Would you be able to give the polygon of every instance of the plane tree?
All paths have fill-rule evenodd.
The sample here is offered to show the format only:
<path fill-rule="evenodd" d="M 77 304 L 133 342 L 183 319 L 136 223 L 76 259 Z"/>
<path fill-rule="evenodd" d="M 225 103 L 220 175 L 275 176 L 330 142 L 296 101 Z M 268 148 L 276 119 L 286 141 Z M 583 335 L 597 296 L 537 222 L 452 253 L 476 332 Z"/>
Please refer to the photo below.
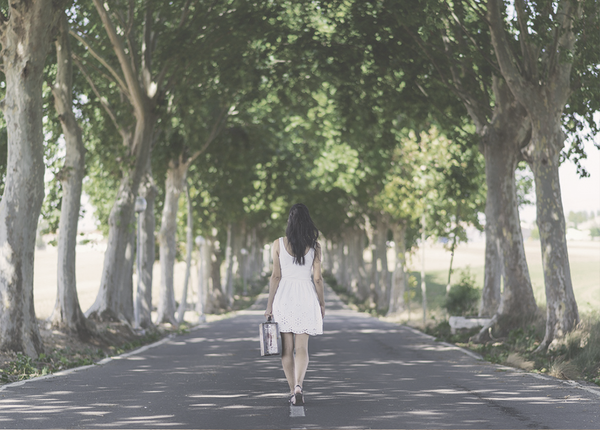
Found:
<path fill-rule="evenodd" d="M 6 174 L 0 208 L 0 260 L 3 268 L 0 274 L 0 349 L 18 351 L 34 357 L 44 350 L 37 324 L 33 302 L 33 279 L 34 251 L 37 226 L 44 195 L 44 179 L 42 105 L 42 87 L 44 66 L 59 13 L 67 6 L 67 2 L 53 1 L 36 2 L 22 1 L 13 1 L 0 7 L 0 43 L 2 47 L 2 70 L 5 81 L 5 96 L 1 104 L 7 131 L 7 149 Z"/>
<path fill-rule="evenodd" d="M 537 350 L 543 351 L 556 339 L 562 337 L 575 328 L 580 319 L 572 285 L 566 239 L 566 231 L 559 179 L 559 167 L 566 138 L 565 129 L 577 130 L 587 123 L 593 133 L 598 131 L 592 114 L 598 106 L 598 64 L 600 60 L 597 48 L 599 11 L 597 2 L 565 0 L 530 3 L 519 0 L 514 3 L 514 11 L 508 11 L 505 3 L 494 0 L 488 0 L 485 10 L 481 5 L 473 5 L 473 9 L 489 26 L 493 48 L 502 75 L 515 98 L 526 110 L 531 122 L 531 139 L 522 152 L 533 173 L 535 182 L 537 219 L 540 236 L 546 296 L 546 333 Z M 574 138 L 574 152 L 581 152 L 581 139 Z"/>

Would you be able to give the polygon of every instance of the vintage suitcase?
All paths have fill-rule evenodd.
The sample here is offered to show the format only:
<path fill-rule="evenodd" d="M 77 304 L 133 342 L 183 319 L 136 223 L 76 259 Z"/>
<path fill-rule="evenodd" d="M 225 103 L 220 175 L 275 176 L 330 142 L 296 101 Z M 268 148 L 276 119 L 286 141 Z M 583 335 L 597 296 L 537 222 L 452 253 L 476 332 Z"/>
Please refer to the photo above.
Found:
<path fill-rule="evenodd" d="M 267 322 L 259 324 L 259 330 L 260 348 L 261 356 L 281 355 L 281 349 L 279 343 L 279 331 L 278 324 L 269 317 Z"/>

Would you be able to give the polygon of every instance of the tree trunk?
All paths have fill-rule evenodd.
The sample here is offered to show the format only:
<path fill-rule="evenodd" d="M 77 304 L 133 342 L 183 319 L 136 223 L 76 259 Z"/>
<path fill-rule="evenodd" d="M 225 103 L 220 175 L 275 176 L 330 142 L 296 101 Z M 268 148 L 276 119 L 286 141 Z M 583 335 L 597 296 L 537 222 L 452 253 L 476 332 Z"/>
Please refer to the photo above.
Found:
<path fill-rule="evenodd" d="M 365 216 L 365 230 L 368 242 L 368 247 L 370 251 L 370 256 L 371 262 L 365 265 L 365 271 L 369 274 L 367 275 L 368 295 L 367 299 L 373 304 L 377 303 L 377 286 L 378 282 L 376 244 L 376 236 L 377 232 L 373 229 L 369 217 Z"/>
<path fill-rule="evenodd" d="M 233 303 L 233 265 L 234 261 L 233 257 L 232 232 L 233 228 L 231 222 L 227 226 L 227 235 L 225 253 L 225 265 L 226 269 L 225 282 L 225 291 L 230 307 Z"/>
<path fill-rule="evenodd" d="M 322 253 L 323 267 L 323 271 L 328 273 L 332 273 L 332 249 L 333 245 L 332 241 L 328 239 L 323 239 L 325 240 L 321 240 Z"/>
<path fill-rule="evenodd" d="M 520 150 L 529 140 L 530 123 L 525 110 L 514 98 L 503 80 L 494 79 L 494 91 L 497 105 L 491 122 L 486 128 L 482 138 L 482 146 L 486 164 L 487 201 L 486 210 L 486 233 L 490 233 L 490 239 L 486 239 L 486 245 L 493 249 L 486 248 L 486 259 L 488 254 L 499 253 L 497 261 L 501 262 L 504 284 L 504 288 L 497 311 L 493 313 L 492 324 L 499 324 L 502 332 L 523 324 L 527 318 L 535 314 L 537 307 L 533 293 L 527 265 L 519 217 L 515 171 L 518 163 L 522 158 Z M 477 337 L 478 340 L 486 340 L 489 326 L 483 328 Z M 484 290 L 484 296 L 489 295 L 495 299 L 495 293 Z M 496 277 L 495 282 L 501 282 Z"/>
<path fill-rule="evenodd" d="M 109 216 L 109 235 L 105 254 L 101 284 L 95 302 L 86 312 L 86 317 L 102 321 L 117 321 L 125 318 L 120 314 L 119 291 L 127 281 L 124 277 L 130 270 L 126 265 L 130 263 L 125 258 L 126 249 L 128 245 L 129 232 L 135 229 L 134 205 L 142 177 L 146 173 L 154 126 L 156 118 L 151 112 L 146 112 L 137 120 L 132 143 L 126 142 L 125 146 L 133 148 L 139 151 L 134 158 L 133 165 L 124 172 L 117 194 L 116 199 Z"/>
<path fill-rule="evenodd" d="M 387 242 L 388 224 L 383 216 L 379 215 L 377 221 L 377 241 L 376 245 L 377 265 L 378 280 L 377 287 L 377 307 L 379 310 L 383 310 L 390 304 L 390 280 L 387 257 Z"/>
<path fill-rule="evenodd" d="M 559 155 L 564 143 L 564 134 L 561 129 L 560 118 L 547 117 L 534 116 L 531 145 L 526 149 L 528 161 L 534 174 L 536 194 L 537 220 L 540 237 L 547 307 L 547 319 L 545 336 L 538 350 L 545 350 L 555 338 L 560 338 L 575 328 L 579 321 L 578 309 L 572 285 L 566 238 L 566 230 L 559 179 Z"/>
<path fill-rule="evenodd" d="M 406 289 L 406 274 L 405 270 L 406 254 L 405 236 L 406 230 L 406 226 L 403 222 L 394 226 L 393 230 L 393 234 L 395 246 L 396 258 L 396 262 L 393 274 L 390 294 L 390 298 L 387 315 L 389 316 L 399 314 L 404 311 L 405 306 L 404 297 Z"/>
<path fill-rule="evenodd" d="M 246 272 L 249 280 L 254 280 L 260 276 L 260 249 L 261 249 L 256 227 L 251 228 L 250 237 L 249 252 L 250 250 L 249 261 L 250 266 L 248 272 Z"/>
<path fill-rule="evenodd" d="M 350 282 L 350 288 L 352 293 L 356 295 L 358 299 L 362 301 L 367 299 L 369 293 L 366 280 L 368 279 L 364 261 L 365 235 L 362 230 L 358 228 L 353 228 L 351 235 L 352 238 L 349 243 L 349 258 L 351 275 Z"/>
<path fill-rule="evenodd" d="M 59 175 L 62 186 L 62 197 L 58 236 L 57 299 L 50 321 L 55 325 L 62 326 L 77 334 L 80 339 L 85 340 L 89 338 L 91 333 L 80 306 L 76 286 L 76 252 L 77 234 L 84 169 L 85 148 L 83 143 L 81 130 L 75 118 L 72 107 L 72 65 L 68 26 L 66 14 L 63 12 L 59 20 L 59 34 L 56 41 L 57 61 L 56 82 L 52 90 L 54 97 L 56 110 L 60 120 L 65 141 L 66 151 L 64 165 Z"/>
<path fill-rule="evenodd" d="M 178 309 L 177 322 L 179 324 L 183 322 L 185 313 L 187 306 L 188 287 L 190 278 L 192 257 L 194 243 L 193 234 L 193 209 L 189 191 L 189 184 L 186 179 L 185 186 L 187 209 L 186 247 L 186 268 L 183 289 L 182 295 Z"/>
<path fill-rule="evenodd" d="M 118 301 L 120 320 L 131 325 L 134 321 L 133 287 L 133 271 L 136 253 L 136 237 L 137 239 L 136 229 L 131 229 L 128 233 L 128 240 L 125 253 L 123 277 L 121 288 L 119 288 L 118 295 L 119 293 Z"/>
<path fill-rule="evenodd" d="M 152 310 L 152 292 L 153 270 L 155 259 L 155 230 L 156 224 L 154 210 L 154 204 L 157 194 L 157 190 L 152 177 L 150 163 L 148 163 L 147 172 L 145 177 L 140 187 L 140 195 L 145 199 L 147 204 L 144 212 L 140 213 L 139 225 L 140 236 L 139 240 L 140 250 L 139 248 L 141 265 L 139 284 L 138 295 L 136 299 L 138 304 L 139 320 L 140 327 L 147 329 L 153 326 L 151 314 Z"/>
<path fill-rule="evenodd" d="M 51 1 L 16 1 L 8 2 L 9 20 L 2 23 L 1 35 L 3 70 L 6 81 L 6 94 L 3 103 L 4 116 L 7 124 L 8 145 L 7 173 L 4 191 L 0 204 L 0 318 L 0 350 L 19 351 L 33 357 L 44 351 L 36 319 L 33 298 L 33 280 L 35 237 L 44 193 L 44 154 L 42 116 L 42 88 L 44 63 L 52 39 L 51 32 L 56 11 Z"/>
<path fill-rule="evenodd" d="M 219 313 L 222 311 L 229 309 L 229 304 L 226 296 L 222 290 L 221 277 L 221 268 L 222 262 L 221 251 L 217 245 L 216 247 L 216 238 L 214 237 L 209 240 L 209 259 L 207 263 L 210 267 L 210 275 L 208 288 L 208 292 L 206 300 L 206 313 Z"/>
<path fill-rule="evenodd" d="M 537 351 L 545 350 L 556 338 L 563 336 L 574 328 L 579 321 L 578 310 L 572 287 L 559 179 L 559 155 L 564 145 L 565 136 L 562 130 L 561 118 L 571 93 L 571 73 L 573 61 L 566 53 L 574 51 L 576 39 L 574 31 L 575 21 L 581 12 L 581 3 L 573 1 L 559 1 L 556 7 L 558 12 L 554 15 L 550 33 L 540 35 L 542 39 L 546 36 L 554 37 L 555 43 L 542 49 L 538 45 L 540 38 L 531 39 L 529 28 L 521 28 L 519 35 L 520 57 L 516 57 L 510 49 L 504 21 L 505 4 L 497 0 L 488 0 L 487 16 L 495 54 L 503 76 L 515 97 L 526 109 L 531 122 L 532 130 L 531 140 L 523 153 L 534 174 L 536 193 L 537 222 L 540 234 L 547 306 L 546 334 Z M 518 2 L 515 8 L 519 22 L 528 27 L 528 11 Z"/>
<path fill-rule="evenodd" d="M 207 241 L 203 237 L 199 236 L 197 237 L 198 253 L 198 261 L 197 259 L 198 271 L 197 298 L 196 307 L 196 312 L 198 316 L 199 322 L 205 322 L 205 316 L 206 301 L 208 286 L 208 280 L 210 276 L 209 272 L 209 266 L 207 263 L 209 258 Z"/>
<path fill-rule="evenodd" d="M 516 139 L 512 136 L 500 135 L 516 129 L 514 121 L 510 127 L 505 124 L 501 124 L 507 128 L 490 133 L 485 141 L 485 156 L 488 166 L 488 198 L 496 202 L 497 236 L 501 237 L 500 244 L 501 256 L 500 260 L 503 264 L 504 289 L 498 311 L 500 315 L 507 315 L 517 318 L 521 316 L 534 314 L 537 309 L 530 280 L 524 248 L 518 208 L 515 172 L 520 156 L 514 143 Z"/>
<path fill-rule="evenodd" d="M 448 295 L 450 291 L 451 285 L 451 277 L 453 273 L 453 266 L 455 251 L 456 250 L 457 238 L 456 229 L 458 229 L 460 221 L 460 201 L 458 201 L 456 210 L 455 219 L 455 226 L 452 242 L 450 249 L 451 255 L 448 273 L 446 288 L 446 295 Z"/>
<path fill-rule="evenodd" d="M 485 210 L 486 223 L 485 226 L 485 252 L 484 275 L 484 284 L 479 311 L 479 316 L 486 317 L 492 317 L 497 311 L 499 307 L 501 298 L 501 285 L 503 269 L 502 254 L 500 247 L 501 233 L 498 228 L 498 221 L 497 216 L 499 200 L 499 195 L 494 195 L 494 189 L 493 185 L 497 182 L 498 177 L 493 177 L 488 172 L 493 161 L 488 159 L 484 150 L 485 165 L 486 170 L 487 196 Z"/>
<path fill-rule="evenodd" d="M 174 281 L 174 267 L 176 256 L 176 250 L 177 214 L 179 207 L 179 200 L 183 187 L 187 170 L 187 164 L 181 163 L 176 163 L 171 161 L 168 168 L 165 189 L 165 199 L 159 235 L 159 254 L 161 273 L 161 279 L 157 312 L 157 323 L 167 323 L 176 324 L 175 314 Z"/>

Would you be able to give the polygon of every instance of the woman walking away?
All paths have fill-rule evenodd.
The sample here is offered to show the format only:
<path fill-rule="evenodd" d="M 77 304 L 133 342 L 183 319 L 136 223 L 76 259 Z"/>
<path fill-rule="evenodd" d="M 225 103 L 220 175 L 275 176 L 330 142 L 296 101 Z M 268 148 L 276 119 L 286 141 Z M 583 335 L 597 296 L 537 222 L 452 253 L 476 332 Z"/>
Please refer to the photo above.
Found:
<path fill-rule="evenodd" d="M 319 233 L 312 221 L 307 207 L 302 204 L 295 204 L 290 210 L 285 237 L 280 238 L 274 242 L 272 247 L 273 261 L 273 270 L 270 282 L 269 295 L 265 317 L 273 316 L 279 327 L 282 339 L 282 363 L 284 372 L 290 388 L 289 403 L 298 406 L 304 404 L 303 384 L 309 361 L 308 346 L 309 335 L 318 335 L 323 333 L 323 318 L 325 313 L 324 290 L 321 268 L 321 249 L 317 240 Z M 311 280 L 311 268 L 313 273 L 314 284 Z"/>

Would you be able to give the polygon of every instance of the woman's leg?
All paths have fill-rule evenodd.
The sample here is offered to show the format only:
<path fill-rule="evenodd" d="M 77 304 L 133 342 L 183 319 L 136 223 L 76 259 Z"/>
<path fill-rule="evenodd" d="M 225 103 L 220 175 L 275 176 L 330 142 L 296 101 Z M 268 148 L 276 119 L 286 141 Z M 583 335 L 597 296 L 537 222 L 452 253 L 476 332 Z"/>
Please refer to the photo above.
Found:
<path fill-rule="evenodd" d="M 294 351 L 294 333 L 281 333 L 282 345 L 282 364 L 285 375 L 287 380 L 290 387 L 290 393 L 294 392 L 294 386 L 296 385 L 295 374 Z"/>
<path fill-rule="evenodd" d="M 309 334 L 295 334 L 295 385 L 300 385 L 302 388 L 309 361 L 308 346 Z"/>

